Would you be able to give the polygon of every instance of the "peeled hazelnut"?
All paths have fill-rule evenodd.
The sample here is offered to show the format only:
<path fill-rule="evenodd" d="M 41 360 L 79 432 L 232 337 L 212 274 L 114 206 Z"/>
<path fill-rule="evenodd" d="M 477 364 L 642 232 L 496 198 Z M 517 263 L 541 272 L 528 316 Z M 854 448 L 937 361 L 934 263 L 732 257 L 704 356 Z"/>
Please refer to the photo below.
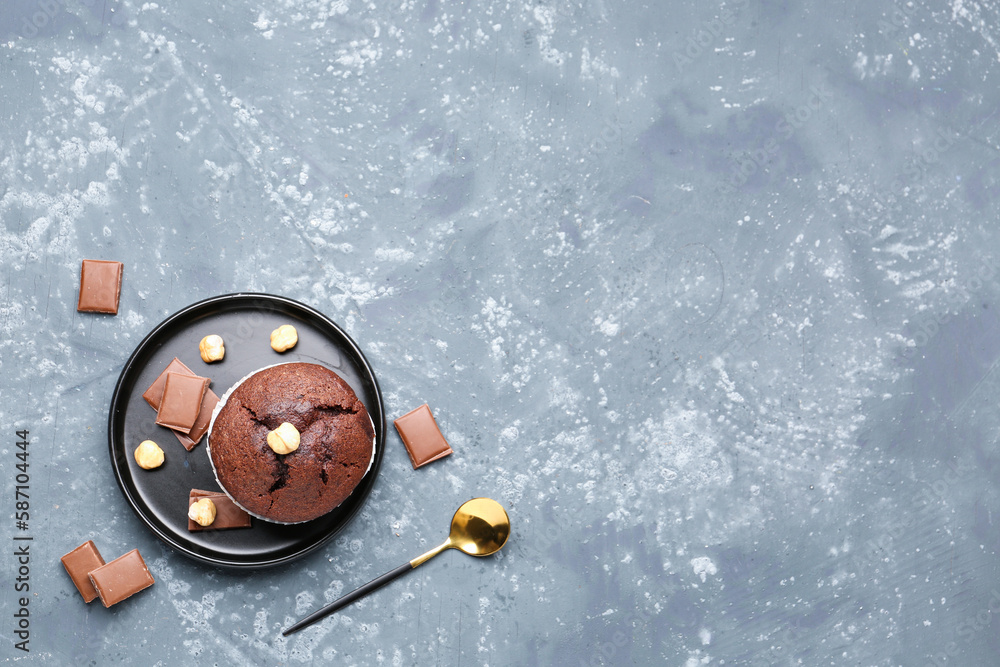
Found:
<path fill-rule="evenodd" d="M 285 421 L 276 429 L 268 433 L 267 438 L 267 442 L 270 447 L 275 453 L 284 455 L 293 452 L 299 447 L 300 441 L 300 435 L 295 426 Z"/>
<path fill-rule="evenodd" d="M 295 346 L 298 340 L 297 331 L 293 325 L 282 325 L 271 333 L 270 340 L 271 347 L 278 352 L 283 352 Z"/>
<path fill-rule="evenodd" d="M 205 363 L 210 363 L 216 361 L 222 360 L 225 354 L 224 342 L 221 336 L 215 334 L 206 336 L 200 341 L 199 348 L 201 357 Z"/>
<path fill-rule="evenodd" d="M 141 442 L 134 452 L 134 457 L 138 465 L 142 468 L 147 470 L 156 468 L 163 464 L 165 458 L 163 450 L 154 442 L 150 440 L 146 440 Z"/>
<path fill-rule="evenodd" d="M 202 498 L 189 506 L 188 517 L 193 521 L 204 527 L 212 524 L 216 518 L 217 512 L 216 506 L 210 498 Z"/>

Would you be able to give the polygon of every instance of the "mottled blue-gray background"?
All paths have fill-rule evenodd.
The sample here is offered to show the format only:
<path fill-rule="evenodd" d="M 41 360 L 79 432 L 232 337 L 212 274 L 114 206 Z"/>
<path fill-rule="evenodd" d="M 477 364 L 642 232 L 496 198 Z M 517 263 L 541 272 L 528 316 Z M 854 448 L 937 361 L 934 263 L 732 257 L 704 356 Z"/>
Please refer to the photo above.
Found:
<path fill-rule="evenodd" d="M 33 545 L 30 655 L 13 649 L 14 560 L 5 557 L 0 584 L 0 657 L 35 664 L 110 664 L 673 665 L 1000 665 L 1000 407 L 1000 113 L 1000 6 L 983 0 L 842 2 L 751 0 L 646 3 L 608 0 L 439 1 L 280 0 L 272 3 L 115 0 L 4 0 L 0 23 L 0 473 L 5 540 L 14 532 L 15 429 L 30 428 Z M 428 401 L 456 453 L 416 472 L 393 431 L 378 483 L 363 512 L 329 547 L 289 567 L 245 575 L 201 566 L 161 545 L 135 518 L 114 483 L 106 446 L 107 407 L 121 367 L 138 342 L 164 317 L 201 298 L 234 291 L 265 291 L 305 301 L 344 326 L 366 352 L 380 380 L 390 418 Z M 510 509 L 514 538 L 498 557 L 479 561 L 451 551 L 363 602 L 286 641 L 278 631 L 294 618 L 441 542 L 454 508 L 476 494 L 494 496 Z M 139 546 L 158 583 L 112 610 L 82 604 L 57 558 L 90 537 L 109 555 Z M 87 257 L 125 262 L 121 310 L 116 317 L 76 314 L 79 261 Z"/>

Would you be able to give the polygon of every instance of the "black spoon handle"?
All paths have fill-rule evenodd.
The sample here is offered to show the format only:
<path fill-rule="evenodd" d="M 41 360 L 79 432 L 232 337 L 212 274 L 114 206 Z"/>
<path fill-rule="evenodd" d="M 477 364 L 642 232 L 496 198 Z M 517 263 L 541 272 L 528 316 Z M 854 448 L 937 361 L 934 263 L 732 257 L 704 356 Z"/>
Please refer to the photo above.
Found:
<path fill-rule="evenodd" d="M 362 597 L 386 584 L 414 568 L 410 561 L 371 581 L 297 622 L 282 632 L 282 636 L 287 636 L 352 603 Z"/>

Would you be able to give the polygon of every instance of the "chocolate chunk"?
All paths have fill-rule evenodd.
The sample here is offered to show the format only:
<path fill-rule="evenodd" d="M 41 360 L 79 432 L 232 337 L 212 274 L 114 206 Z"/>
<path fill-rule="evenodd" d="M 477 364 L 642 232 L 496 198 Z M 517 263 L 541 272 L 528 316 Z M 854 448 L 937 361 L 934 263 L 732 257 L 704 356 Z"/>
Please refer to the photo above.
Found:
<path fill-rule="evenodd" d="M 124 555 L 110 562 L 91 571 L 89 575 L 91 582 L 98 593 L 104 606 L 109 607 L 154 584 L 154 580 L 138 550 L 134 549 Z"/>
<path fill-rule="evenodd" d="M 117 314 L 118 310 L 123 268 L 123 263 L 115 261 L 91 260 L 83 260 L 81 267 L 81 279 L 77 310 L 81 312 L 89 312 L 113 314 Z"/>
<path fill-rule="evenodd" d="M 190 452 L 198 444 L 207 430 L 211 420 L 212 413 L 220 398 L 208 388 L 205 393 L 197 419 L 188 434 L 171 429 L 174 434 L 183 446 Z M 184 364 L 176 356 L 142 395 L 145 400 L 154 410 L 158 410 L 161 402 L 168 373 L 176 373 L 198 377 Z"/>
<path fill-rule="evenodd" d="M 156 423 L 180 432 L 186 435 L 190 433 L 199 415 L 204 396 L 211 379 L 195 376 L 191 376 L 172 372 L 167 374 L 164 390 L 157 415 Z"/>
<path fill-rule="evenodd" d="M 142 395 L 148 404 L 155 410 L 159 410 L 160 405 L 168 372 L 178 373 L 194 376 L 197 375 L 184 364 L 179 359 L 175 357 Z"/>
<path fill-rule="evenodd" d="M 105 564 L 104 560 L 93 541 L 88 541 L 62 557 L 61 561 L 70 577 L 86 603 L 90 602 L 98 597 L 98 593 L 89 577 L 90 572 Z"/>
<path fill-rule="evenodd" d="M 448 455 L 453 452 L 441 432 L 428 405 L 424 404 L 399 418 L 394 421 L 395 426 L 409 454 L 413 468 L 415 469 Z"/>
<path fill-rule="evenodd" d="M 210 498 L 215 505 L 216 509 L 216 517 L 214 522 L 208 526 L 203 526 L 188 518 L 188 530 L 192 532 L 207 530 L 217 530 L 251 527 L 251 516 L 235 504 L 225 493 L 205 491 L 196 489 L 191 489 L 189 497 L 189 507 L 201 498 Z"/>

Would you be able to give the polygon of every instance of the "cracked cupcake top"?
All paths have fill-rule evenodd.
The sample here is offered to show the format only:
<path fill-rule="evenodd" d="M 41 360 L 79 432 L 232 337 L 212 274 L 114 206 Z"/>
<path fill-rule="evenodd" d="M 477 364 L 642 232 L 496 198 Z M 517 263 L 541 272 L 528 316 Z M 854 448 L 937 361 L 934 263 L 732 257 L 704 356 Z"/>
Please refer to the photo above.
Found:
<path fill-rule="evenodd" d="M 340 505 L 361 481 L 372 458 L 374 430 L 367 411 L 352 389 L 334 372 L 317 364 L 289 363 L 266 368 L 248 377 L 234 389 L 216 416 L 209 437 L 210 454 L 217 478 L 226 492 L 246 510 L 265 519 L 283 523 L 296 523 L 315 519 Z M 299 449 L 287 454 L 276 454 L 267 444 L 267 434 L 284 422 L 291 423 L 300 433 Z"/>

